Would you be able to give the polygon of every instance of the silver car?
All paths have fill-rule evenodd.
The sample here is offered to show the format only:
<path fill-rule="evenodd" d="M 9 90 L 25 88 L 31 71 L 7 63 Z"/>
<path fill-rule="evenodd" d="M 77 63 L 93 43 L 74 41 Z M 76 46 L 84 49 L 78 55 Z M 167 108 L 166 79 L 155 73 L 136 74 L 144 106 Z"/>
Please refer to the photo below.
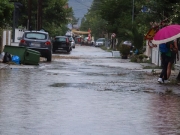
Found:
<path fill-rule="evenodd" d="M 71 42 L 71 47 L 74 48 L 75 48 L 75 42 L 73 38 L 74 37 L 69 37 L 69 41 Z"/>
<path fill-rule="evenodd" d="M 19 45 L 20 46 L 24 46 L 30 49 L 32 49 L 40 52 L 41 56 L 41 57 L 45 57 L 48 60 L 46 61 L 51 61 L 52 59 L 52 45 L 48 32 L 40 31 L 25 31 L 22 37 L 18 37 L 18 40 L 20 40 Z"/>
<path fill-rule="evenodd" d="M 105 43 L 105 38 L 100 38 L 98 39 L 97 39 L 95 43 L 95 47 L 103 46 Z"/>

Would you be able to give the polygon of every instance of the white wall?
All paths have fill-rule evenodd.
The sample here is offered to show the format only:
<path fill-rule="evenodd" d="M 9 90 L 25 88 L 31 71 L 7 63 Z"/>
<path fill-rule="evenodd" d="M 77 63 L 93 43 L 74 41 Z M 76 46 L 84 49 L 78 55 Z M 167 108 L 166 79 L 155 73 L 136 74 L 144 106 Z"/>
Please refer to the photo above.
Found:
<path fill-rule="evenodd" d="M 2 37 L 1 41 L 2 39 L 2 41 L 0 45 L 0 54 L 3 50 L 5 45 L 10 45 L 11 43 L 11 35 L 12 31 L 10 30 L 3 30 L 2 35 L 1 39 Z"/>
<path fill-rule="evenodd" d="M 159 50 L 159 45 L 156 46 L 158 47 L 153 47 L 152 50 L 152 54 L 151 52 L 152 58 L 152 63 L 159 66 L 161 65 L 160 55 Z"/>
<path fill-rule="evenodd" d="M 146 41 L 146 52 L 144 54 L 151 58 L 153 60 L 151 62 L 156 65 L 161 66 L 160 54 L 159 49 L 159 45 L 157 45 L 157 47 L 150 48 L 148 45 L 148 41 Z"/>
<path fill-rule="evenodd" d="M 175 68 L 176 70 L 180 70 L 180 60 L 178 61 L 176 61 Z M 179 52 L 179 57 L 180 55 L 180 50 Z"/>
<path fill-rule="evenodd" d="M 16 43 L 20 41 L 16 39 L 19 37 L 22 37 L 23 33 L 24 35 L 24 30 L 22 29 L 15 29 L 15 38 L 14 42 L 16 42 Z"/>

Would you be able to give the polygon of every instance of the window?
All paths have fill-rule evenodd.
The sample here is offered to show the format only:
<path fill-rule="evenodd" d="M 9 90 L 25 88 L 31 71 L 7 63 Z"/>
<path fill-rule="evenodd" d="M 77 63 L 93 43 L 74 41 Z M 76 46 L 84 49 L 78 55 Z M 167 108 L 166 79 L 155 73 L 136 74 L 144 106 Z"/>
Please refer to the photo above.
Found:
<path fill-rule="evenodd" d="M 66 38 L 61 37 L 57 37 L 56 39 L 55 37 L 55 41 L 62 41 L 66 42 Z"/>
<path fill-rule="evenodd" d="M 104 38 L 100 38 L 96 41 L 105 41 L 105 39 Z"/>
<path fill-rule="evenodd" d="M 69 41 L 72 42 L 74 40 L 70 37 L 69 36 Z"/>
<path fill-rule="evenodd" d="M 39 39 L 40 40 L 47 39 L 47 35 L 42 33 L 26 33 L 25 36 L 25 38 L 32 39 Z"/>

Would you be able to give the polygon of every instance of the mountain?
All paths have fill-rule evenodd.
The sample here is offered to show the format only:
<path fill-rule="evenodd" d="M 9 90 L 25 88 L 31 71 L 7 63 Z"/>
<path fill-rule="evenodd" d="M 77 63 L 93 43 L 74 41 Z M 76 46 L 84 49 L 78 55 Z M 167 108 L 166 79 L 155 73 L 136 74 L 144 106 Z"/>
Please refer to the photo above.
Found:
<path fill-rule="evenodd" d="M 72 8 L 74 12 L 74 16 L 77 18 L 79 18 L 79 23 L 77 24 L 80 24 L 81 20 L 88 11 L 88 10 L 91 6 L 93 0 L 69 0 L 68 3 L 69 3 L 69 7 L 73 7 Z"/>

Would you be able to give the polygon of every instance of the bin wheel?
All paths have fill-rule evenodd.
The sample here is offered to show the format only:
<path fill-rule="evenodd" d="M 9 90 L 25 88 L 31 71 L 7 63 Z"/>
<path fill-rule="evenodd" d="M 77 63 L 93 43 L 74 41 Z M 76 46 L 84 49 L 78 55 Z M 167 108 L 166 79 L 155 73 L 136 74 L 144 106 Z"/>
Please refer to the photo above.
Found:
<path fill-rule="evenodd" d="M 50 62 L 51 62 L 52 58 L 52 52 L 49 52 L 47 56 L 47 61 Z"/>

